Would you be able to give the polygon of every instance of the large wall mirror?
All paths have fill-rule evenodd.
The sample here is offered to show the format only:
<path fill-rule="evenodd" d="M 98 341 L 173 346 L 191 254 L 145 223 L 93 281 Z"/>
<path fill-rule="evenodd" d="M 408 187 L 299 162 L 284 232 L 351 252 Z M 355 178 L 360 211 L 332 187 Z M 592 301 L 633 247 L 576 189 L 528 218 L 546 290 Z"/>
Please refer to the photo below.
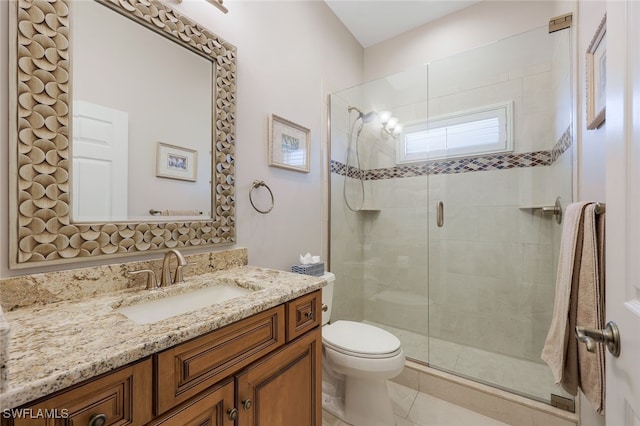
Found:
<path fill-rule="evenodd" d="M 11 268 L 20 268 L 138 253 L 153 250 L 235 242 L 234 168 L 236 48 L 158 1 L 132 0 L 20 0 L 12 3 L 11 20 L 12 45 L 11 50 L 11 200 Z"/>

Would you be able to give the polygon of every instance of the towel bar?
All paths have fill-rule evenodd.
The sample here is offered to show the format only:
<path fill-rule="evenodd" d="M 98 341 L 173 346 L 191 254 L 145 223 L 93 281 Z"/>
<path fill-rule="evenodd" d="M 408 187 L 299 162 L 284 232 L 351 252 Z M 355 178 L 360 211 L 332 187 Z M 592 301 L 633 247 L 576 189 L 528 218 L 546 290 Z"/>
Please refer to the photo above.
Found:
<path fill-rule="evenodd" d="M 562 208 L 560 200 L 559 196 L 553 206 L 531 207 L 533 208 L 542 210 L 542 214 L 550 214 L 556 216 L 556 221 L 560 224 L 562 221 Z M 606 203 L 595 203 L 595 214 L 604 214 L 606 211 Z"/>
<path fill-rule="evenodd" d="M 192 216 L 203 215 L 203 211 L 195 210 L 158 210 L 153 208 L 149 210 L 149 214 L 155 216 L 165 216 L 163 215 L 172 216 Z"/>

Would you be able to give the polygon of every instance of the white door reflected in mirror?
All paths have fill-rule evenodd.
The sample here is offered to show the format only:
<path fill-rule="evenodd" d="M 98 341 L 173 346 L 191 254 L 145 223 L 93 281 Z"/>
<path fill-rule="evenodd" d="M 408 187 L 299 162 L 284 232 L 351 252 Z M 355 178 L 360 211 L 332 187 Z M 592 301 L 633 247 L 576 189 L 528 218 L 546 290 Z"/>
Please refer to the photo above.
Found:
<path fill-rule="evenodd" d="M 127 220 L 128 176 L 128 113 L 82 101 L 73 101 L 73 185 L 72 190 L 73 198 L 73 218 L 77 221 Z"/>

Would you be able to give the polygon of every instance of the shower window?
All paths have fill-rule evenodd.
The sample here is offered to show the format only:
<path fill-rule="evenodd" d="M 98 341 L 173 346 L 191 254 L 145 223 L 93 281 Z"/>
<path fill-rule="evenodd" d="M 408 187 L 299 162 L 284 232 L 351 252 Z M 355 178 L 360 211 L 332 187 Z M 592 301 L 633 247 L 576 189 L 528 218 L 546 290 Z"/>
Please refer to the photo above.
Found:
<path fill-rule="evenodd" d="M 482 108 L 439 117 L 427 121 L 406 125 L 399 141 L 397 163 L 405 163 L 435 159 L 460 157 L 476 155 L 509 152 L 513 151 L 512 122 L 512 101 Z"/>

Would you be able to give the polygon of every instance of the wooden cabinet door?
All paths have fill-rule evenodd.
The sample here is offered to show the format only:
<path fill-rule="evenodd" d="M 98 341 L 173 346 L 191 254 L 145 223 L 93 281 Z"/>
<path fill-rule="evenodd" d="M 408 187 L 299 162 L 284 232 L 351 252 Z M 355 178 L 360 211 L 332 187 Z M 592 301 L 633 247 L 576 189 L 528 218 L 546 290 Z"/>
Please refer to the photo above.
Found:
<path fill-rule="evenodd" d="M 236 410 L 234 403 L 234 383 L 232 377 L 230 379 L 201 393 L 196 397 L 181 405 L 175 409 L 149 423 L 147 426 L 234 426 L 234 410 Z"/>
<path fill-rule="evenodd" d="M 238 426 L 321 426 L 321 330 L 317 328 L 283 348 L 253 364 L 236 377 L 238 413 Z"/>
<path fill-rule="evenodd" d="M 103 424 L 107 426 L 141 426 L 147 423 L 152 417 L 151 405 L 152 401 L 152 367 L 151 358 L 146 360 L 124 367 L 67 390 L 63 391 L 45 399 L 17 410 L 13 410 L 16 414 L 13 420 L 13 426 L 78 425 L 87 425 L 96 417 L 104 418 L 104 423 L 98 420 L 97 424 Z M 2 418 L 3 425 L 11 424 L 9 420 Z"/>

